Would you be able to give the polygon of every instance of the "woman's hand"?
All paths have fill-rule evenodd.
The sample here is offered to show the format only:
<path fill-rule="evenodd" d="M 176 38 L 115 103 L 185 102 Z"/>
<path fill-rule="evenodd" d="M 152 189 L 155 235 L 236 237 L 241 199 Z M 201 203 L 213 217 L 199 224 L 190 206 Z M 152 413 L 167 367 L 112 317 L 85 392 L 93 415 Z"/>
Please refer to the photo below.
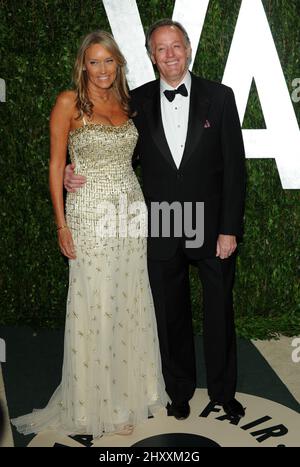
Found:
<path fill-rule="evenodd" d="M 68 227 L 66 227 L 58 230 L 58 239 L 59 247 L 61 251 L 64 255 L 70 259 L 76 259 L 75 249 L 71 232 Z"/>

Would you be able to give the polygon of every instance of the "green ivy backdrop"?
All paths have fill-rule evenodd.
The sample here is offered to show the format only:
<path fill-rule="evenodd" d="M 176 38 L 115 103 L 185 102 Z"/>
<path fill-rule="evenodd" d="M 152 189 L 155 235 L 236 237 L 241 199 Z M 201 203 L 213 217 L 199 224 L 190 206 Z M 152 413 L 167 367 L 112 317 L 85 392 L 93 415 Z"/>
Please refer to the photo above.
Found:
<path fill-rule="evenodd" d="M 7 102 L 0 104 L 0 139 L 1 241 L 0 299 L 1 309 L 0 324 L 26 324 L 36 327 L 58 327 L 64 323 L 68 276 L 67 263 L 58 251 L 48 188 L 48 170 L 49 146 L 48 123 L 50 111 L 59 92 L 72 86 L 71 77 L 73 64 L 77 48 L 83 35 L 95 29 L 111 30 L 101 0 L 0 0 L 0 77 L 6 80 Z M 274 160 L 247 160 L 248 178 L 245 237 L 239 258 L 235 291 L 236 320 L 239 334 L 246 337 L 266 337 L 282 333 L 289 335 L 300 334 L 300 273 L 299 260 L 300 246 L 299 235 L 300 227 L 299 190 L 282 190 Z M 240 6 L 241 0 L 211 0 L 193 71 L 210 79 L 221 81 Z M 300 0 L 263 0 L 290 93 L 293 79 L 300 76 L 299 58 L 300 42 Z M 174 1 L 137 0 L 138 7 L 145 30 L 155 20 L 172 15 Z M 263 128 L 264 123 L 255 87 L 253 85 L 243 128 Z M 196 272 L 192 268 L 191 275 L 195 331 L 201 333 L 201 292 Z M 299 123 L 300 107 L 299 103 L 294 105 Z"/>

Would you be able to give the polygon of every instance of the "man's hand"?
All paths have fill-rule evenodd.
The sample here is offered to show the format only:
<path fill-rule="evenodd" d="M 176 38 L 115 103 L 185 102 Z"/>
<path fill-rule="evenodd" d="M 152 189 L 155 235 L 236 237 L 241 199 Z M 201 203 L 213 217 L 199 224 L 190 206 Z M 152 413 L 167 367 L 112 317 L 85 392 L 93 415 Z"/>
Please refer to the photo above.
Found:
<path fill-rule="evenodd" d="M 225 259 L 231 256 L 234 251 L 236 250 L 237 244 L 236 240 L 236 236 L 232 235 L 228 235 L 220 234 L 218 237 L 217 241 L 216 256 L 221 258 L 219 259 Z"/>
<path fill-rule="evenodd" d="M 74 174 L 75 164 L 70 164 L 65 167 L 64 176 L 64 186 L 67 191 L 70 192 L 74 193 L 86 183 L 86 177 L 79 175 Z"/>

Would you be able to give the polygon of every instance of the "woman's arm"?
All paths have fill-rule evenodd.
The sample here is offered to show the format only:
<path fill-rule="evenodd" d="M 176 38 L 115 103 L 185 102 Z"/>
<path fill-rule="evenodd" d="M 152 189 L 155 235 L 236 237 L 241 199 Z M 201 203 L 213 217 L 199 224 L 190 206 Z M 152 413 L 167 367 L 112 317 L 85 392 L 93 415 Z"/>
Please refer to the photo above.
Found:
<path fill-rule="evenodd" d="M 62 253 L 68 257 L 74 259 L 74 247 L 71 234 L 66 225 L 64 210 L 63 187 L 63 180 L 64 170 L 66 163 L 67 143 L 71 120 L 75 111 L 75 103 L 74 94 L 71 90 L 62 93 L 58 96 L 55 104 L 52 110 L 50 118 L 50 151 L 49 180 L 50 192 L 54 211 L 55 221 L 58 229 L 58 240 Z"/>

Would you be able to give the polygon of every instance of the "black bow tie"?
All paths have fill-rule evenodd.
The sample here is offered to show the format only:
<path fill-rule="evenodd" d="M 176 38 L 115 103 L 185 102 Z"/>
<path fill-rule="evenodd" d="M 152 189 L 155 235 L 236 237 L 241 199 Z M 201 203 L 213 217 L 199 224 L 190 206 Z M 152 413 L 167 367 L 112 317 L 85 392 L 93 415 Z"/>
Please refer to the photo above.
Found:
<path fill-rule="evenodd" d="M 164 93 L 167 99 L 171 102 L 175 99 L 175 95 L 177 94 L 181 94 L 182 96 L 187 97 L 188 96 L 188 92 L 186 88 L 185 84 L 181 84 L 178 88 L 179 89 L 169 90 L 165 90 Z"/>

